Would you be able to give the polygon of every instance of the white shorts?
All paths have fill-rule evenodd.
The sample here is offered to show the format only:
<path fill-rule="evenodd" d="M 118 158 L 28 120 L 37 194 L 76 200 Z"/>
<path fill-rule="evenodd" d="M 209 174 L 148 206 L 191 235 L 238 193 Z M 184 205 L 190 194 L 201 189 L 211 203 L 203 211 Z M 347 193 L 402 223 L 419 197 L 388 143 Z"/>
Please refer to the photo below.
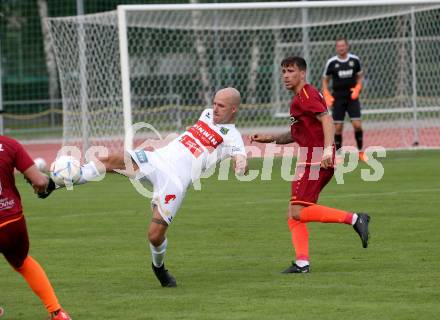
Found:
<path fill-rule="evenodd" d="M 158 210 L 160 214 L 167 224 L 170 224 L 175 216 L 185 196 L 189 183 L 181 180 L 175 172 L 175 169 L 166 164 L 166 161 L 161 160 L 154 152 L 149 152 L 142 150 L 130 150 L 128 152 L 139 168 L 139 172 L 135 178 L 139 180 L 146 178 L 153 186 L 152 207 L 157 206 Z"/>

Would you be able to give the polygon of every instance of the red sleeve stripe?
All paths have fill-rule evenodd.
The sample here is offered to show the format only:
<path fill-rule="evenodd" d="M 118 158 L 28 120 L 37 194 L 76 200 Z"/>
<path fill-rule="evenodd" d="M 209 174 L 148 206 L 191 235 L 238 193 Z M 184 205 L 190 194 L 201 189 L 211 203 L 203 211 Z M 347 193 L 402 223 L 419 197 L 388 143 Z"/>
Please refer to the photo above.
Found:
<path fill-rule="evenodd" d="M 303 86 L 303 90 L 302 88 L 303 92 L 307 98 L 308 100 L 309 98 L 309 96 L 307 92 Z"/>

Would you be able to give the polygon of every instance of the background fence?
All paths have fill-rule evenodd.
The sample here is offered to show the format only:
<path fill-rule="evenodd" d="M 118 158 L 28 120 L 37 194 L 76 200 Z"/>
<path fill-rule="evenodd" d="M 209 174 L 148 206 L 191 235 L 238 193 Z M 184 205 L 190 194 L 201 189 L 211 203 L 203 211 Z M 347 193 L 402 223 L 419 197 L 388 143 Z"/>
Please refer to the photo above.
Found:
<path fill-rule="evenodd" d="M 336 7 L 319 11 L 308 11 L 308 16 L 288 14 L 288 27 L 262 30 L 257 18 L 255 32 L 242 31 L 230 32 L 221 29 L 197 34 L 194 41 L 193 32 L 183 30 L 169 31 L 169 20 L 163 33 L 154 26 L 151 31 L 134 18 L 135 26 L 129 30 L 132 56 L 129 61 L 134 67 L 132 73 L 132 104 L 139 107 L 137 114 L 145 121 L 145 111 L 154 112 L 154 124 L 163 123 L 163 130 L 172 130 L 184 127 L 186 118 L 193 119 L 208 100 L 207 96 L 226 83 L 239 87 L 244 95 L 244 104 L 239 121 L 239 126 L 286 125 L 285 118 L 290 97 L 279 82 L 278 62 L 287 54 L 304 55 L 310 64 L 309 73 L 311 83 L 319 87 L 322 69 L 325 62 L 334 52 L 334 37 L 341 33 L 347 35 L 354 47 L 354 53 L 359 54 L 366 72 L 365 87 L 362 97 L 367 125 L 375 125 L 374 119 L 380 120 L 380 128 L 395 126 L 400 128 L 398 140 L 407 146 L 417 141 L 418 129 L 428 130 L 425 146 L 437 146 L 439 142 L 439 113 L 440 97 L 438 93 L 439 37 L 438 25 L 440 9 L 412 14 L 408 11 L 401 16 L 372 11 L 372 16 L 379 15 L 375 21 L 363 9 L 350 15 L 350 23 L 344 22 L 347 14 Z M 62 103 L 59 77 L 47 27 L 42 21 L 48 17 L 73 16 L 114 10 L 118 4 L 159 3 L 164 1 L 157 1 L 21 0 L 5 0 L 0 3 L 0 56 L 1 86 L 0 105 L 4 110 L 4 133 L 23 140 L 41 138 L 62 138 Z M 194 49 L 189 43 L 203 43 L 209 58 L 206 68 L 210 86 L 197 87 L 198 68 L 188 72 L 188 67 L 199 53 L 198 47 Z M 99 48 L 104 47 L 92 36 L 104 30 L 88 26 L 85 35 L 92 35 L 88 41 Z M 103 87 L 110 87 L 107 79 L 94 69 L 88 68 L 89 79 L 96 76 L 104 80 Z M 67 70 L 64 80 L 78 84 L 75 71 Z M 221 14 L 215 12 L 207 21 L 209 25 L 221 22 Z M 89 105 L 110 98 L 105 95 L 89 99 Z M 65 50 L 67 36 L 62 38 L 57 30 L 55 36 L 63 41 L 57 45 Z M 71 61 L 77 61 L 75 54 L 78 42 L 74 40 L 70 52 L 74 53 Z M 110 27 L 109 37 L 117 44 L 117 33 Z M 187 1 L 167 1 L 167 3 L 210 2 L 212 1 Z M 276 23 L 284 14 L 277 13 L 273 17 Z M 110 125 L 121 127 L 112 117 Z M 120 75 L 117 67 L 110 75 Z M 242 23 L 243 16 L 231 22 Z M 78 128 L 79 136 L 84 131 L 81 124 Z M 120 86 L 120 79 L 116 76 L 115 85 Z M 154 88 L 154 92 L 148 93 L 144 88 Z M 411 127 L 416 137 L 409 137 Z M 73 96 L 64 101 L 72 103 Z M 330 28 L 328 19 L 334 19 Z M 272 95 L 276 97 L 275 101 L 268 99 Z M 191 19 L 183 19 L 188 23 L 193 23 Z M 387 134 L 387 139 L 397 134 Z M 104 55 L 108 56 L 108 51 L 104 48 Z M 412 24 L 417 20 L 414 31 Z M 105 41 L 106 47 L 112 41 Z M 96 63 L 98 70 L 102 63 Z"/>
<path fill-rule="evenodd" d="M 182 1 L 170 0 L 166 1 L 106 0 L 1 0 L 0 5 L 0 78 L 0 111 L 3 107 L 3 125 L 5 134 L 24 140 L 40 138 L 61 138 L 62 132 L 62 108 L 61 97 L 57 72 L 51 57 L 45 38 L 47 34 L 43 28 L 42 19 L 49 17 L 69 16 L 114 10 L 118 4 L 133 4 L 184 3 L 194 2 L 207 3 L 217 1 Z"/>

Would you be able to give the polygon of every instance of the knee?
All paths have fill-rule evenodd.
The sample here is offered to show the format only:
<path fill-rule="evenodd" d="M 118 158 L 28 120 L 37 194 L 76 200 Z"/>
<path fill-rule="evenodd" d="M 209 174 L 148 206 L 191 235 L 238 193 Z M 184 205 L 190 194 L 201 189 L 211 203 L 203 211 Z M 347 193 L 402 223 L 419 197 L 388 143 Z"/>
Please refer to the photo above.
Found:
<path fill-rule="evenodd" d="M 18 259 L 8 259 L 9 264 L 11 265 L 14 270 L 20 273 L 23 271 L 23 267 L 25 263 L 27 256 L 26 257 L 22 257 Z"/>
<path fill-rule="evenodd" d="M 300 221 L 300 210 L 296 208 L 290 208 L 290 209 L 287 214 L 287 219 L 292 219 L 298 221 Z"/>
<path fill-rule="evenodd" d="M 151 244 L 156 247 L 161 245 L 165 239 L 165 237 L 163 233 L 159 230 L 152 228 L 150 228 L 148 232 L 148 239 Z"/>
<path fill-rule="evenodd" d="M 13 264 L 11 263 L 12 268 L 16 271 L 16 272 L 21 273 L 21 272 L 23 269 L 23 263 Z"/>
<path fill-rule="evenodd" d="M 295 212 L 289 217 L 297 221 L 300 221 L 300 216 L 299 212 L 297 213 Z"/>
<path fill-rule="evenodd" d="M 356 131 L 362 131 L 362 127 L 361 122 L 355 121 L 357 122 L 353 122 L 353 129 Z"/>

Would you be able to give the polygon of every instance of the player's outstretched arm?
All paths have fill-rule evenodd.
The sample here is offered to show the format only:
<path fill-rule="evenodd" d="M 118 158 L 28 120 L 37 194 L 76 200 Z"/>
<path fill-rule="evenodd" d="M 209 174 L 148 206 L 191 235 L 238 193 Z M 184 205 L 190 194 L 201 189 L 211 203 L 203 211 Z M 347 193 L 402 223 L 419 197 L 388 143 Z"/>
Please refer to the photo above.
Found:
<path fill-rule="evenodd" d="M 255 142 L 264 143 L 270 143 L 274 142 L 277 144 L 288 144 L 294 142 L 290 131 L 288 131 L 288 132 L 276 135 L 259 134 L 255 134 L 250 136 L 250 141 L 251 143 L 255 141 Z"/>
<path fill-rule="evenodd" d="M 250 142 L 251 143 L 255 142 L 264 143 L 270 143 L 274 142 L 275 138 L 273 135 L 261 134 L 254 134 L 249 136 Z"/>
<path fill-rule="evenodd" d="M 23 172 L 23 174 L 26 180 L 30 182 L 36 193 L 38 193 L 45 192 L 47 188 L 49 182 L 49 178 L 38 170 L 38 168 L 34 165 L 30 166 L 27 170 Z"/>

